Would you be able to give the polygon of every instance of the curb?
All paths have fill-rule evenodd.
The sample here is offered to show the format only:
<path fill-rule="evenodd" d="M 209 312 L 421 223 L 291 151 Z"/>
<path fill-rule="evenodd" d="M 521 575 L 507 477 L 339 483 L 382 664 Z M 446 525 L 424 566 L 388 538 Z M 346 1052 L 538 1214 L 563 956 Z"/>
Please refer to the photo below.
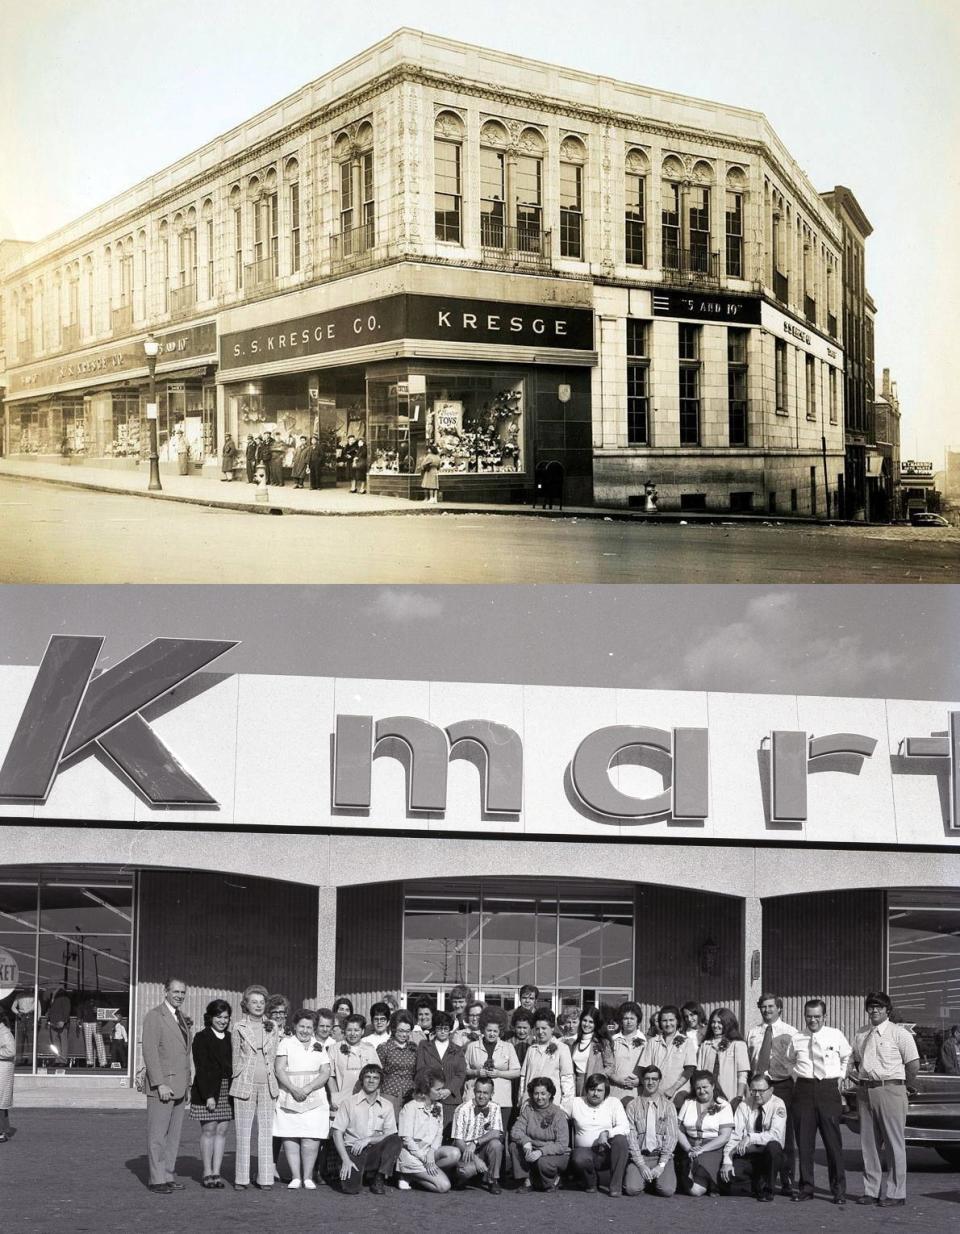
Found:
<path fill-rule="evenodd" d="M 425 507 L 413 502 L 410 509 L 373 510 L 360 508 L 348 511 L 305 509 L 274 502 L 264 503 L 231 502 L 220 499 L 135 489 L 87 480 L 40 476 L 0 469 L 0 479 L 26 480 L 32 483 L 198 506 L 210 509 L 221 509 L 256 515 L 289 515 L 326 518 L 387 517 L 434 517 L 445 514 L 460 515 L 486 514 L 492 516 L 595 520 L 662 525 L 725 525 L 783 527 L 801 526 L 826 527 L 855 527 L 892 526 L 842 520 L 780 515 L 679 512 L 675 511 L 653 514 L 619 508 L 603 508 L 545 509 L 526 506 L 493 506 L 458 503 Z"/>

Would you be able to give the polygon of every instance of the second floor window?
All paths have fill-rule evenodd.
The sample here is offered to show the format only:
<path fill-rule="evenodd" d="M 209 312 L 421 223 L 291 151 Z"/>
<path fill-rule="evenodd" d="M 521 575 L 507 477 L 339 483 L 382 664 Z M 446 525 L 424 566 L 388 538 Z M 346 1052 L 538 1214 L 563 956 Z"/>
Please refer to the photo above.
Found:
<path fill-rule="evenodd" d="M 505 174 L 504 157 L 503 152 L 483 146 L 480 151 L 481 237 L 481 245 L 492 248 L 504 248 L 505 208 Z"/>
<path fill-rule="evenodd" d="M 627 437 L 628 445 L 649 445 L 649 357 L 648 348 L 649 328 L 647 322 L 629 318 L 626 322 L 627 336 Z"/>
<path fill-rule="evenodd" d="M 235 286 L 236 291 L 242 290 L 243 284 L 243 255 L 242 232 L 242 210 L 240 205 L 236 204 L 233 209 L 233 248 L 234 252 Z"/>
<path fill-rule="evenodd" d="M 517 159 L 516 170 L 516 189 L 517 248 L 521 251 L 539 251 L 542 227 L 542 160 L 536 157 L 522 156 Z"/>
<path fill-rule="evenodd" d="M 748 330 L 729 328 L 727 334 L 728 380 L 728 415 L 729 445 L 743 447 L 748 446 L 747 405 L 747 350 Z"/>
<path fill-rule="evenodd" d="M 578 164 L 560 162 L 560 242 L 561 256 L 583 260 L 582 166 Z"/>
<path fill-rule="evenodd" d="M 435 239 L 450 243 L 462 243 L 461 208 L 462 204 L 461 187 L 461 145 L 457 142 L 435 139 L 434 144 L 435 174 Z"/>
<path fill-rule="evenodd" d="M 710 267 L 710 189 L 701 187 L 691 187 L 689 194 L 689 233 L 691 270 L 698 272 L 708 272 Z"/>
<path fill-rule="evenodd" d="M 700 327 L 684 323 L 679 323 L 679 426 L 681 446 L 698 446 L 700 442 Z"/>
<path fill-rule="evenodd" d="M 680 185 L 673 182 L 665 182 L 663 186 L 662 205 L 662 264 L 664 269 L 678 270 L 680 266 L 680 252 L 681 246 Z"/>
<path fill-rule="evenodd" d="M 373 153 L 370 149 L 340 164 L 340 223 L 342 236 L 352 232 L 354 228 L 363 228 L 363 239 L 352 244 L 352 249 L 356 250 L 359 243 L 368 248 L 373 242 L 374 209 L 373 166 Z"/>
<path fill-rule="evenodd" d="M 206 276 L 207 280 L 206 295 L 208 299 L 213 299 L 215 294 L 214 275 L 214 224 L 212 218 L 205 221 L 205 241 L 207 261 L 206 266 Z"/>
<path fill-rule="evenodd" d="M 277 277 L 279 270 L 279 224 L 278 193 L 274 191 L 265 197 L 265 203 L 269 241 L 269 258 L 270 262 L 269 273 L 271 277 Z"/>
<path fill-rule="evenodd" d="M 646 266 L 645 229 L 645 177 L 628 173 L 625 178 L 625 260 L 628 265 Z"/>
<path fill-rule="evenodd" d="M 828 369 L 829 375 L 829 418 L 831 424 L 838 424 L 838 401 L 837 370 L 831 367 Z"/>
<path fill-rule="evenodd" d="M 729 277 L 743 278 L 743 195 L 735 192 L 726 192 L 726 272 Z"/>
<path fill-rule="evenodd" d="M 298 181 L 294 181 L 289 187 L 290 217 L 290 268 L 292 274 L 300 271 L 301 261 L 300 216 L 300 190 Z"/>

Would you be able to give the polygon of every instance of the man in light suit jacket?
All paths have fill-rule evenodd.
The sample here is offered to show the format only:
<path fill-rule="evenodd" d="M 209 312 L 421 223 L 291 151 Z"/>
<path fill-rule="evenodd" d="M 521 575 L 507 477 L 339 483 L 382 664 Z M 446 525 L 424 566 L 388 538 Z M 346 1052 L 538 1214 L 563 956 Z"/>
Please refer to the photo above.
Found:
<path fill-rule="evenodd" d="M 148 1154 L 150 1170 L 149 1190 L 164 1195 L 184 1188 L 184 1184 L 175 1180 L 174 1174 L 191 1075 L 190 1026 L 180 1011 L 186 994 L 186 984 L 181 978 L 169 978 L 165 983 L 165 1001 L 149 1011 L 144 1018 L 142 1032 L 142 1055 L 146 1073 Z"/>

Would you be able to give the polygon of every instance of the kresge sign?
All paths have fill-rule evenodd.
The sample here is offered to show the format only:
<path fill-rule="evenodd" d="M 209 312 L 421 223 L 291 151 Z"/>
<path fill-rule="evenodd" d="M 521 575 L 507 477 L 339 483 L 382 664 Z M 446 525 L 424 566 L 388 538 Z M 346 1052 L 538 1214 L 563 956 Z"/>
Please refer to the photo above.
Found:
<path fill-rule="evenodd" d="M 101 638 L 55 636 L 38 668 L 0 668 L 0 817 L 78 818 L 142 825 L 146 819 L 214 825 L 503 832 L 536 835 L 696 836 L 714 840 L 810 840 L 834 843 L 942 845 L 960 842 L 960 704 L 919 701 L 357 680 L 203 672 L 237 643 L 230 640 L 158 639 L 97 675 Z M 264 735 L 283 756 L 283 775 L 264 774 Z"/>

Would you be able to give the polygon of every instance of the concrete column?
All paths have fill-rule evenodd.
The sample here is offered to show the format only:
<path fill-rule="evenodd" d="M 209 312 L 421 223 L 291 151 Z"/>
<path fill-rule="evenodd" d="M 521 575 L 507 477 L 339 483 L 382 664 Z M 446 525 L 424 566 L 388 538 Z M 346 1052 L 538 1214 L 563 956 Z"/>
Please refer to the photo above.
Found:
<path fill-rule="evenodd" d="M 744 1032 L 751 1026 L 760 1022 L 760 1016 L 756 1005 L 762 989 L 761 985 L 762 907 L 760 899 L 754 896 L 748 896 L 743 899 L 743 1014 L 741 1028 Z"/>
<path fill-rule="evenodd" d="M 337 890 L 335 886 L 319 886 L 318 892 L 317 941 L 317 972 L 316 993 L 318 1006 L 331 1006 L 336 993 L 336 975 L 335 971 L 337 922 Z"/>

